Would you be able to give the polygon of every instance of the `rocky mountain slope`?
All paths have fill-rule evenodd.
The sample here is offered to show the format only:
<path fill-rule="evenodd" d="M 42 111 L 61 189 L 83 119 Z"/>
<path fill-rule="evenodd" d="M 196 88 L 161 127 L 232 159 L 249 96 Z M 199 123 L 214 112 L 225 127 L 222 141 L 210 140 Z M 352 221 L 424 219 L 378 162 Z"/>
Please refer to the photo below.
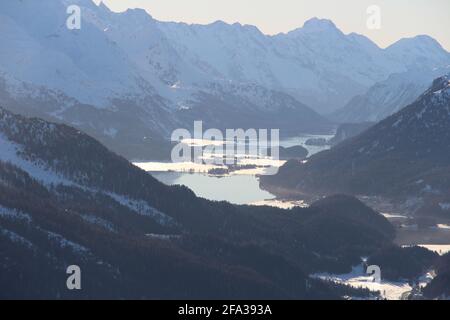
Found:
<path fill-rule="evenodd" d="M 352 197 L 332 197 L 309 208 L 297 208 L 288 212 L 277 208 L 238 206 L 199 199 L 185 187 L 163 185 L 151 176 L 110 151 L 95 140 L 71 127 L 16 115 L 0 108 L 0 281 L 2 298 L 147 298 L 152 299 L 175 298 L 289 298 L 336 298 L 344 295 L 367 296 L 365 292 L 308 279 L 308 274 L 321 271 L 345 272 L 358 263 L 361 255 L 369 254 L 392 242 L 394 230 L 384 217 Z M 82 270 L 83 291 L 67 291 L 66 286 L 66 269 L 68 265 L 79 265 Z M 325 232 L 327 237 L 316 237 Z"/>
<path fill-rule="evenodd" d="M 377 124 L 361 134 L 342 143 L 329 150 L 313 156 L 305 163 L 292 161 L 280 169 L 278 175 L 271 177 L 264 177 L 266 183 L 304 191 L 325 194 L 340 192 L 353 194 L 381 195 L 393 198 L 399 197 L 411 200 L 418 206 L 428 199 L 444 211 L 445 205 L 450 198 L 449 189 L 450 146 L 448 142 L 450 137 L 450 79 L 448 75 L 435 80 L 429 89 L 412 104 Z"/>
<path fill-rule="evenodd" d="M 289 93 L 322 114 L 330 112 L 344 105 L 354 96 L 365 91 L 377 82 L 385 80 L 391 74 L 422 68 L 427 70 L 450 65 L 450 55 L 434 40 L 425 36 L 402 40 L 384 50 L 362 35 L 352 34 L 345 35 L 329 20 L 313 18 L 306 22 L 304 26 L 288 33 L 268 37 L 252 26 L 236 24 L 229 25 L 220 21 L 207 26 L 160 22 L 157 24 L 175 48 L 190 64 L 204 68 L 218 77 L 243 83 L 256 83 L 260 85 Z"/>
<path fill-rule="evenodd" d="M 257 83 L 242 83 L 214 76 L 185 62 L 183 53 L 177 52 L 154 20 L 142 10 L 130 10 L 121 14 L 113 13 L 104 5 L 97 6 L 90 0 L 67 1 L 63 0 L 37 2 L 28 0 L 1 2 L 0 7 L 2 33 L 0 37 L 2 44 L 0 51 L 0 100 L 9 108 L 27 115 L 35 115 L 74 126 L 91 134 L 114 150 L 130 159 L 143 159 L 168 157 L 170 134 L 176 128 L 192 129 L 193 123 L 192 119 L 205 121 L 204 127 L 223 127 L 232 128 L 241 126 L 245 128 L 282 128 L 282 134 L 329 130 L 329 122 L 285 92 L 267 88 Z M 81 6 L 82 27 L 79 31 L 66 29 L 67 7 L 74 4 Z M 45 12 L 29 19 L 30 15 L 40 11 Z"/>
<path fill-rule="evenodd" d="M 448 300 L 450 293 L 450 254 L 447 254 L 442 257 L 437 264 L 436 269 L 437 276 L 433 280 L 424 290 L 425 296 L 430 299 L 443 299 Z"/>
<path fill-rule="evenodd" d="M 335 111 L 329 118 L 339 122 L 354 123 L 365 122 L 369 121 L 374 122 L 380 121 L 397 112 L 408 105 L 412 103 L 428 88 L 430 83 L 436 78 L 446 74 L 450 68 L 450 64 L 447 68 L 438 68 L 419 70 L 421 69 L 413 69 L 403 73 L 390 75 L 386 80 L 379 82 L 374 85 L 365 93 L 354 97 L 342 108 Z"/>
<path fill-rule="evenodd" d="M 433 40 L 425 37 L 404 40 L 384 50 L 379 48 L 368 39 L 356 34 L 345 35 L 330 21 L 313 18 L 302 27 L 287 34 L 266 36 L 253 26 L 231 25 L 219 22 L 204 26 L 161 22 L 154 19 L 143 10 L 128 10 L 122 13 L 111 12 L 104 4 L 96 5 L 90 0 L 46 0 L 38 2 L 30 0 L 3 1 L 0 5 L 0 28 L 5 31 L 0 34 L 0 100 L 5 105 L 26 115 L 35 115 L 74 126 L 90 134 L 129 159 L 145 159 L 167 156 L 167 141 L 173 128 L 192 128 L 192 119 L 205 121 L 205 127 L 281 128 L 281 134 L 287 135 L 330 131 L 330 122 L 317 114 L 332 111 L 393 73 L 401 73 L 411 69 L 430 69 L 449 65 L 450 55 Z M 80 30 L 66 29 L 67 7 L 75 4 L 81 7 L 82 26 Z"/>

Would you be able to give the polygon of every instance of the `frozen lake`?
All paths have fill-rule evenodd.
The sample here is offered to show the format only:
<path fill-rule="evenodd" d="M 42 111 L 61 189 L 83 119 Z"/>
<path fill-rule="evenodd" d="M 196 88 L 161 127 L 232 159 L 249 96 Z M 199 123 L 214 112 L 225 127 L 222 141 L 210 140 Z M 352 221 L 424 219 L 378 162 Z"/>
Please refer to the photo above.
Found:
<path fill-rule="evenodd" d="M 290 208 L 294 206 L 302 206 L 306 205 L 302 201 L 291 202 L 287 202 L 276 200 L 274 195 L 260 188 L 258 175 L 264 174 L 268 170 L 267 166 L 275 169 L 282 165 L 286 161 L 281 161 L 268 158 L 248 158 L 244 156 L 240 156 L 239 161 L 239 165 L 255 165 L 255 168 L 242 169 L 221 175 L 214 175 L 208 174 L 208 170 L 221 168 L 221 166 L 209 164 L 201 164 L 190 162 L 175 163 L 165 162 L 156 162 L 134 163 L 137 166 L 149 172 L 160 181 L 168 185 L 183 185 L 189 187 L 197 196 L 212 200 L 221 201 L 227 201 L 235 204 L 266 205 L 286 208 Z M 331 135 L 303 135 L 286 139 L 280 141 L 280 146 L 286 147 L 290 147 L 298 145 L 304 146 L 309 152 L 309 156 L 316 153 L 329 148 L 328 146 L 309 146 L 304 143 L 311 138 L 324 138 L 328 139 L 332 137 Z M 212 142 L 204 141 L 190 141 L 190 144 L 200 145 L 205 146 Z"/>
<path fill-rule="evenodd" d="M 250 203 L 266 200 L 272 200 L 276 198 L 270 193 L 259 188 L 259 182 L 256 176 L 250 175 L 211 176 L 203 173 L 190 173 L 168 172 L 153 172 L 152 175 L 162 182 L 168 185 L 184 185 L 190 188 L 197 196 L 212 200 L 222 201 L 226 201 L 237 204 L 252 204 Z"/>

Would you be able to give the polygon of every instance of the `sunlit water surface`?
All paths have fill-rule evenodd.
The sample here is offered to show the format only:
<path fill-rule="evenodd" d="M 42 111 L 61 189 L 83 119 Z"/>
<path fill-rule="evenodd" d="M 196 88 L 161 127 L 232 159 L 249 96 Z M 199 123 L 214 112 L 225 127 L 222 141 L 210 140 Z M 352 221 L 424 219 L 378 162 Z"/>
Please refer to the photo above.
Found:
<path fill-rule="evenodd" d="M 199 164 L 188 162 L 179 163 L 157 162 L 134 163 L 134 164 L 149 172 L 160 181 L 168 185 L 184 185 L 191 189 L 197 196 L 211 200 L 220 201 L 226 201 L 237 204 L 266 205 L 285 208 L 290 208 L 296 206 L 306 206 L 302 201 L 297 201 L 293 202 L 276 200 L 274 195 L 260 188 L 258 175 L 262 174 L 266 169 L 261 167 L 253 169 L 241 170 L 220 176 L 208 175 L 208 170 L 221 166 Z M 291 138 L 280 141 L 280 145 L 284 147 L 290 147 L 298 145 L 304 146 L 309 152 L 309 156 L 321 151 L 330 148 L 327 146 L 308 146 L 304 143 L 310 138 L 324 138 L 328 139 L 333 136 L 328 135 L 305 135 Z M 253 163 L 259 165 L 264 165 L 268 163 L 278 166 L 282 165 L 285 161 L 277 161 L 270 159 L 242 159 L 240 163 L 244 164 Z M 201 145 L 207 145 L 209 142 L 200 142 Z M 200 144 L 197 140 L 195 143 Z"/>

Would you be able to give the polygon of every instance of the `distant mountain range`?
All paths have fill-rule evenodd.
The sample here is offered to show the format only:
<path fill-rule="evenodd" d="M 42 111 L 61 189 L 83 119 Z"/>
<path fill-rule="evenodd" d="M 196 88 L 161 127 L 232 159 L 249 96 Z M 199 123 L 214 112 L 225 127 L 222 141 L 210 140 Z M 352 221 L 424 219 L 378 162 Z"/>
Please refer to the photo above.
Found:
<path fill-rule="evenodd" d="M 408 105 L 412 103 L 428 88 L 430 83 L 436 78 L 445 74 L 450 71 L 450 65 L 446 68 L 438 68 L 421 70 L 419 69 L 413 69 L 403 73 L 395 74 L 390 75 L 386 80 L 377 83 L 368 89 L 366 93 L 356 96 L 349 101 L 346 106 L 333 112 L 330 118 L 338 122 L 350 123 L 371 122 L 378 122 L 397 112 Z"/>
<path fill-rule="evenodd" d="M 327 194 L 341 192 L 357 195 L 379 195 L 404 201 L 410 203 L 413 208 L 433 204 L 435 210 L 447 214 L 450 201 L 450 143 L 450 75 L 435 80 L 429 89 L 418 98 L 415 102 L 360 134 L 337 145 L 330 150 L 314 155 L 306 162 L 291 161 L 281 168 L 278 174 L 272 177 L 264 177 L 263 183 L 268 186 L 273 185 L 309 193 Z"/>
<path fill-rule="evenodd" d="M 426 36 L 404 39 L 384 50 L 363 36 L 355 34 L 344 35 L 331 21 L 314 18 L 306 22 L 303 27 L 288 33 L 271 36 L 264 35 L 256 27 L 238 24 L 230 25 L 219 21 L 208 25 L 193 25 L 157 21 L 144 11 L 139 9 L 118 13 L 111 12 L 103 3 L 97 6 L 90 0 L 45 0 L 41 1 L 22 0 L 0 2 L 0 44 L 0 101 L 11 110 L 69 124 L 89 133 L 113 150 L 131 159 L 161 158 L 167 155 L 169 147 L 167 141 L 173 128 L 192 128 L 192 119 L 205 121 L 205 126 L 222 128 L 253 127 L 281 128 L 282 134 L 290 135 L 306 132 L 329 132 L 331 122 L 318 114 L 327 114 L 343 106 L 356 95 L 362 95 L 373 86 L 387 79 L 392 74 L 402 74 L 413 70 L 430 70 L 447 67 L 450 63 L 450 55 L 434 40 Z M 75 4 L 81 6 L 82 22 L 81 30 L 67 30 L 66 25 L 66 7 Z"/>

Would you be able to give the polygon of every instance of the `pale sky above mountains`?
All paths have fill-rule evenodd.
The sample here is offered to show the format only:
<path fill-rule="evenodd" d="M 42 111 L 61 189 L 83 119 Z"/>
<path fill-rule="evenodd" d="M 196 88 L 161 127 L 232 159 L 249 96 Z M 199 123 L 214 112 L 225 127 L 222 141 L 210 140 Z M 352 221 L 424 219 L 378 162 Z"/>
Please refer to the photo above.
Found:
<path fill-rule="evenodd" d="M 264 34 L 275 34 L 289 31 L 302 26 L 305 21 L 313 17 L 330 19 L 345 33 L 356 32 L 367 36 L 380 46 L 385 47 L 404 37 L 410 37 L 422 34 L 426 34 L 438 40 L 445 49 L 450 52 L 450 0 L 445 0 L 301 0 L 102 0 L 112 11 L 123 11 L 129 8 L 144 8 L 156 19 L 163 21 L 170 21 L 205 24 L 220 20 L 230 23 L 250 24 L 257 26 Z M 381 10 L 381 29 L 372 30 L 367 27 L 367 20 L 369 16 L 366 9 L 372 5 L 377 5 Z M 101 0 L 92 0 L 97 3 Z"/>

